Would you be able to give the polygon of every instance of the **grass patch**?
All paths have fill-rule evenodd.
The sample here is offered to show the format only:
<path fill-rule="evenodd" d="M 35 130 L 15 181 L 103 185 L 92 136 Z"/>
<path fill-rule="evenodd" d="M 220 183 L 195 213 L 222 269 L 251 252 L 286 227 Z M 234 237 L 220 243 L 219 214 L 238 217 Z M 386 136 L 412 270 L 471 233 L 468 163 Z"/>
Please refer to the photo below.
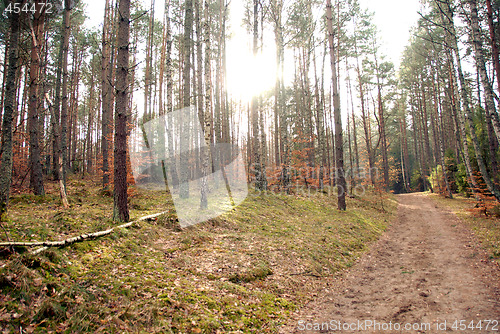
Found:
<path fill-rule="evenodd" d="M 0 327 L 13 332 L 22 328 L 26 332 L 136 332 L 159 333 L 213 333 L 217 332 L 276 333 L 292 312 L 325 288 L 327 282 L 354 263 L 372 241 L 376 240 L 394 217 L 397 204 L 391 196 L 385 200 L 384 210 L 380 210 L 380 197 L 369 192 L 362 198 L 348 199 L 348 212 L 336 211 L 336 198 L 323 194 L 302 195 L 252 194 L 236 210 L 205 223 L 182 230 L 178 228 L 171 200 L 166 193 L 136 189 L 131 200 L 131 218 L 168 210 L 172 212 L 152 221 L 146 221 L 131 229 L 118 231 L 101 239 L 88 241 L 62 249 L 51 249 L 33 257 L 27 253 L 10 255 L 0 260 Z M 88 180 L 70 181 L 68 189 L 72 207 L 62 210 L 57 195 L 50 195 L 40 203 L 29 197 L 23 197 L 12 205 L 6 227 L 12 239 L 23 240 L 61 239 L 111 226 L 112 198 L 100 193 L 99 183 Z"/>

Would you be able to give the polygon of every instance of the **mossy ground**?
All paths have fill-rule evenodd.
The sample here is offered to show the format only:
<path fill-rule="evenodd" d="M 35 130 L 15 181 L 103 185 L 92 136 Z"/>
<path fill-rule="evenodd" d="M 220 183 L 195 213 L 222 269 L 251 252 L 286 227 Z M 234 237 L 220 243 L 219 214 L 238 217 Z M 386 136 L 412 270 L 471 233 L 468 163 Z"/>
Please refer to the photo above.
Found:
<path fill-rule="evenodd" d="M 115 232 L 103 238 L 84 242 L 60 249 L 50 249 L 34 256 L 19 249 L 13 254 L 4 253 L 0 263 L 0 327 L 8 332 L 72 332 L 213 333 L 275 333 L 291 313 L 325 288 L 327 281 L 351 265 L 385 229 L 394 216 L 397 204 L 391 196 L 384 199 L 368 191 L 363 197 L 348 200 L 348 212 L 336 211 L 336 198 L 320 193 L 307 195 L 251 194 L 246 201 L 235 210 L 211 221 L 181 230 L 175 229 L 175 214 L 168 194 L 135 189 L 130 202 L 132 219 L 170 209 L 172 213 Z M 31 195 L 13 195 L 7 222 L 3 224 L 12 240 L 57 240 L 87 232 L 97 231 L 115 225 L 111 219 L 112 198 L 100 191 L 98 182 L 74 179 L 68 182 L 70 209 L 60 207 L 55 185 L 42 199 Z"/>
<path fill-rule="evenodd" d="M 479 213 L 479 211 L 475 210 L 477 203 L 475 199 L 462 197 L 464 196 L 456 195 L 455 194 L 454 199 L 445 198 L 435 194 L 429 194 L 436 202 L 448 208 L 460 218 L 471 228 L 483 247 L 488 253 L 491 259 L 496 261 L 500 266 L 500 219 L 495 216 L 486 216 Z"/>

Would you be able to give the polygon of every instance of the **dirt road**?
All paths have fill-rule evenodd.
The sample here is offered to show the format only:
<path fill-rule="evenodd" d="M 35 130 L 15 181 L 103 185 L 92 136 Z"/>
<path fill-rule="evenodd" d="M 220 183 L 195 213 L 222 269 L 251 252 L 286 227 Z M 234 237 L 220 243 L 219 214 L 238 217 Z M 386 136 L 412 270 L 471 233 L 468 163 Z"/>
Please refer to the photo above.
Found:
<path fill-rule="evenodd" d="M 470 231 L 451 213 L 437 206 L 431 199 L 422 194 L 399 195 L 398 218 L 381 239 L 338 283 L 334 283 L 335 288 L 316 301 L 308 305 L 297 315 L 293 328 L 283 328 L 283 333 L 442 333 L 448 332 L 463 333 L 500 333 L 500 275 L 497 267 L 488 261 L 486 255 L 480 250 Z"/>

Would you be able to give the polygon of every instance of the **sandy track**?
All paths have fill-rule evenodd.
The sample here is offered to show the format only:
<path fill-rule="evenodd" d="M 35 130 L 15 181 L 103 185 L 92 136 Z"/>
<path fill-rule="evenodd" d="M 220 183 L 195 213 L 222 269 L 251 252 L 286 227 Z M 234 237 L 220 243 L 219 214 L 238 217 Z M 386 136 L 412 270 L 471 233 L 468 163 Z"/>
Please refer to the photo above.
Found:
<path fill-rule="evenodd" d="M 319 299 L 306 306 L 298 313 L 292 326 L 283 328 L 282 333 L 444 333 L 448 332 L 465 333 L 500 333 L 500 322 L 495 329 L 493 321 L 486 330 L 486 320 L 500 321 L 500 275 L 498 267 L 488 261 L 486 255 L 479 248 L 471 233 L 456 216 L 437 206 L 431 199 L 422 194 L 399 195 L 398 217 L 378 243 L 338 282 L 332 282 L 334 288 Z M 340 324 L 331 320 L 349 324 L 354 330 L 337 330 Z M 365 320 L 378 322 L 379 327 L 369 327 Z M 480 319 L 482 328 L 476 327 Z M 404 330 L 407 323 L 411 330 Z M 401 329 L 397 330 L 397 324 L 401 324 Z M 475 328 L 469 327 L 472 321 Z M 303 330 L 308 327 L 314 330 Z M 317 329 L 322 324 L 322 330 Z M 466 320 L 461 323 L 455 321 Z"/>

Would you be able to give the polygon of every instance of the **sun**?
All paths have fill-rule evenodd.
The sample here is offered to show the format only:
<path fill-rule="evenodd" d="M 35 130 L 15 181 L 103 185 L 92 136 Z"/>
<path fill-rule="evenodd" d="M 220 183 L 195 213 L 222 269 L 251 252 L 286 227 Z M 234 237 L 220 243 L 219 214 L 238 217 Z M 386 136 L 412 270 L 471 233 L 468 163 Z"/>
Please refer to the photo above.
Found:
<path fill-rule="evenodd" d="M 241 100 L 241 102 L 250 102 L 253 97 L 270 90 L 274 87 L 276 80 L 276 58 L 271 49 L 271 48 L 264 49 L 255 57 L 246 43 L 242 43 L 240 38 L 236 39 L 232 38 L 228 43 L 227 64 L 227 89 L 229 93 L 233 98 Z"/>

